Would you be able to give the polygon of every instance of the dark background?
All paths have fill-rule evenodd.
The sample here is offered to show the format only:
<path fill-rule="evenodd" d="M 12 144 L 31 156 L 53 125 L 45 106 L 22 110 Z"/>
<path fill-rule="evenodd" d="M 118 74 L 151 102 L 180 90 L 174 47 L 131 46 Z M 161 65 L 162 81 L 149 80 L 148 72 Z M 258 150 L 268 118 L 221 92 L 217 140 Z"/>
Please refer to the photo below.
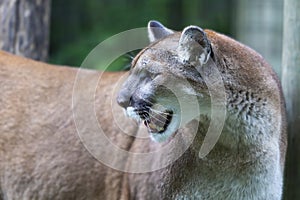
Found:
<path fill-rule="evenodd" d="M 113 35 L 126 30 L 141 27 L 146 27 L 149 20 L 155 19 L 161 22 L 169 28 L 180 31 L 186 26 L 191 24 L 215 30 L 230 35 L 234 35 L 234 28 L 232 22 L 236 9 L 233 0 L 224 0 L 226 1 L 214 0 L 207 1 L 199 0 L 191 0 L 187 1 L 179 0 L 152 0 L 148 1 L 136 0 L 88 0 L 84 1 L 64 0 L 52 0 L 51 10 L 50 37 L 50 52 L 49 60 L 51 63 L 75 66 L 79 66 L 88 53 L 98 44 L 102 41 Z"/>
<path fill-rule="evenodd" d="M 93 48 L 102 41 L 120 32 L 135 28 L 146 27 L 149 20 L 157 20 L 161 22 L 170 29 L 181 31 L 185 27 L 189 25 L 196 25 L 205 28 L 212 29 L 230 36 L 248 45 L 263 55 L 266 59 L 274 68 L 280 77 L 281 75 L 282 35 L 283 4 L 282 0 L 188 0 L 84 0 L 51 0 L 51 6 L 49 56 L 49 63 L 77 66 L 80 66 L 84 59 Z M 115 70 L 123 69 L 128 60 L 122 59 L 117 65 L 111 69 Z"/>

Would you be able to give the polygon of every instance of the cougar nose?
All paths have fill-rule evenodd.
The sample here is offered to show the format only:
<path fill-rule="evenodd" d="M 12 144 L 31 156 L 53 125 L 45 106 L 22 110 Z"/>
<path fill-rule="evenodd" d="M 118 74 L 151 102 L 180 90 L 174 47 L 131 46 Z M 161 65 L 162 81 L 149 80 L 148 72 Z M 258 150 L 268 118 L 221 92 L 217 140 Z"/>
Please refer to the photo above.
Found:
<path fill-rule="evenodd" d="M 126 95 L 122 94 L 122 92 L 120 92 L 117 97 L 117 102 L 121 107 L 126 108 L 130 105 L 130 100 L 131 98 Z"/>

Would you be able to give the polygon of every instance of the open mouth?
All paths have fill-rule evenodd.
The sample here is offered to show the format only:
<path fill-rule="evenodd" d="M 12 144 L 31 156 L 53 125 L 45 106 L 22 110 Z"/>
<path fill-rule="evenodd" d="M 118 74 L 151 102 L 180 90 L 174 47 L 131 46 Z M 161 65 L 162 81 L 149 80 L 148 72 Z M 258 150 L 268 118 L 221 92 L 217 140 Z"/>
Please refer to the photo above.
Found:
<path fill-rule="evenodd" d="M 173 114 L 173 112 L 168 110 L 163 111 L 159 111 L 150 109 L 148 110 L 141 110 L 137 111 L 141 118 L 144 122 L 144 124 L 147 128 L 149 133 L 161 134 L 164 133 L 170 124 L 172 120 Z"/>

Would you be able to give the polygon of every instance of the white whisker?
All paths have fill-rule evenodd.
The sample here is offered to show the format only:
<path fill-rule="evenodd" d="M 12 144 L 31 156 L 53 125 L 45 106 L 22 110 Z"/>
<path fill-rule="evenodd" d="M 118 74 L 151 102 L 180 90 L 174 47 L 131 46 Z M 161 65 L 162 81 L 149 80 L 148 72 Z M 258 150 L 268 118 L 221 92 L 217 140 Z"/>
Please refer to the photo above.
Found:
<path fill-rule="evenodd" d="M 162 118 L 166 121 L 163 121 L 153 115 L 149 114 L 151 118 L 153 118 L 157 121 L 164 124 L 168 119 L 165 117 L 161 115 L 159 115 L 163 117 Z"/>

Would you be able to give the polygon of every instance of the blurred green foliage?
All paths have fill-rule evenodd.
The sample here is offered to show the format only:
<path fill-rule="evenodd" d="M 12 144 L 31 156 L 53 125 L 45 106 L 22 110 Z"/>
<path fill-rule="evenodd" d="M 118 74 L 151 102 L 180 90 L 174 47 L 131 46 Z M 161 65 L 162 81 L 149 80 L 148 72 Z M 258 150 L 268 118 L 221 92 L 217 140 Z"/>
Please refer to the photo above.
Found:
<path fill-rule="evenodd" d="M 231 20 L 234 9 L 234 0 L 146 0 L 72 0 L 52 0 L 50 43 L 50 63 L 79 66 L 87 55 L 97 44 L 115 34 L 129 29 L 141 27 L 146 27 L 149 20 L 155 19 L 161 22 L 169 28 L 176 30 L 182 30 L 185 26 L 193 24 L 206 28 L 210 28 L 229 35 L 232 33 Z M 109 70 L 118 70 L 126 68 L 130 62 L 129 56 L 123 56 L 112 64 Z"/>

